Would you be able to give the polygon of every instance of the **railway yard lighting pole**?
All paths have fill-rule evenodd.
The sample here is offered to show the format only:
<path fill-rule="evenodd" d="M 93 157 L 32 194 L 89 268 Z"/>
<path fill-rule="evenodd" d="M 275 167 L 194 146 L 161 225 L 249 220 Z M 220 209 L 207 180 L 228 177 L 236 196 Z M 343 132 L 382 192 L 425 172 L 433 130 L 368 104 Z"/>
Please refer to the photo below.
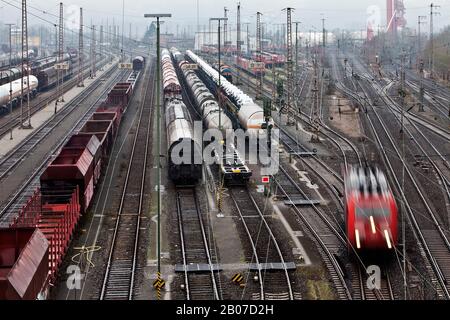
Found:
<path fill-rule="evenodd" d="M 9 26 L 9 65 L 11 69 L 12 65 L 11 67 L 12 62 L 12 35 L 11 37 L 12 30 L 12 26 L 15 24 L 9 23 L 5 24 L 5 25 Z M 9 108 L 10 116 L 12 119 L 12 83 L 11 79 L 8 79 L 8 80 L 10 84 L 9 97 Z M 13 140 L 13 127 L 11 127 L 10 130 L 10 140 Z M 11 75 L 11 72 L 8 74 Z"/>
<path fill-rule="evenodd" d="M 218 65 L 219 81 L 217 93 L 218 97 L 219 111 L 219 130 L 222 131 L 221 112 L 222 112 L 221 93 L 220 94 L 221 86 L 221 31 L 221 21 L 227 22 L 228 18 L 223 17 L 225 18 L 210 18 L 210 23 L 214 21 L 218 21 Z M 219 216 L 221 216 L 222 211 L 222 207 L 221 203 L 222 201 L 221 197 L 222 193 L 222 173 L 219 165 L 219 174 L 218 203 Z"/>
<path fill-rule="evenodd" d="M 160 98 L 161 78 L 160 55 L 160 18 L 164 17 L 169 18 L 173 15 L 170 14 L 145 14 L 144 17 L 147 18 L 157 18 L 157 36 L 156 45 L 157 57 L 156 61 L 157 65 L 157 81 L 156 86 L 157 100 L 156 104 L 157 110 L 157 173 L 157 235 L 157 248 L 158 270 L 158 279 L 156 280 L 161 280 L 161 245 L 160 241 L 161 235 L 161 146 L 160 125 L 161 111 Z"/>

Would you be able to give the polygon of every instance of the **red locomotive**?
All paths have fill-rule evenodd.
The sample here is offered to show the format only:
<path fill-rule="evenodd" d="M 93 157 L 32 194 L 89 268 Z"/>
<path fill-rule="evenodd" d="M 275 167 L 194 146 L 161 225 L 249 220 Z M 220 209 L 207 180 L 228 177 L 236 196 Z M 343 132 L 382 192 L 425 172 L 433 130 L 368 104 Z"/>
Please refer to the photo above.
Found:
<path fill-rule="evenodd" d="M 389 186 L 385 175 L 378 168 L 364 167 L 352 167 L 347 173 L 345 177 L 345 187 L 346 205 L 345 210 L 347 235 L 349 247 L 359 251 L 374 250 L 387 250 L 395 248 L 398 242 L 398 209 L 392 191 Z"/>
<path fill-rule="evenodd" d="M 263 62 L 257 62 L 253 60 L 247 59 L 242 57 L 238 57 L 236 56 L 234 61 L 236 66 L 245 72 L 246 72 L 254 76 L 264 76 L 265 74 L 265 63 Z"/>
<path fill-rule="evenodd" d="M 285 56 L 281 54 L 277 54 L 268 52 L 263 52 L 262 54 L 265 56 L 268 61 L 276 67 L 283 67 L 286 62 L 286 58 Z"/>

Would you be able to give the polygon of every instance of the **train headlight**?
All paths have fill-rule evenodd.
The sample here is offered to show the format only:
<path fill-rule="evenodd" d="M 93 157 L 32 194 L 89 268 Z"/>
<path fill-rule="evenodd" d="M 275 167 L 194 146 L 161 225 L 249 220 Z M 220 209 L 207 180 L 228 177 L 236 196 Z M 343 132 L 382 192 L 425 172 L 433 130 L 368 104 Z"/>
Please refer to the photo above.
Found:
<path fill-rule="evenodd" d="M 388 248 L 391 249 L 392 249 L 392 245 L 390 237 L 388 230 L 385 229 L 384 232 Z"/>
<path fill-rule="evenodd" d="M 376 228 L 373 216 L 370 216 L 370 220 L 372 232 L 374 234 L 376 234 Z"/>
<path fill-rule="evenodd" d="M 360 249 L 361 248 L 360 237 L 359 230 L 357 229 L 355 229 L 355 234 L 357 249 Z"/>

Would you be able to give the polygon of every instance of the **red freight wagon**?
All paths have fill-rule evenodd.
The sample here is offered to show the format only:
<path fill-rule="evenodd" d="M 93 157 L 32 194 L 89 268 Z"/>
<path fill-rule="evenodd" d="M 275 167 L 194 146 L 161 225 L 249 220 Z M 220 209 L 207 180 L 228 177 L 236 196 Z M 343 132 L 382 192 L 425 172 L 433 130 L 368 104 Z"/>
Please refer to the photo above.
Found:
<path fill-rule="evenodd" d="M 46 195 L 42 195 L 40 189 L 37 189 L 33 195 L 19 212 L 18 215 L 11 224 L 11 228 L 38 228 L 46 238 L 49 244 L 48 255 L 48 275 L 49 281 L 53 281 L 62 262 L 65 254 L 70 243 L 73 232 L 80 218 L 79 192 L 77 187 L 73 190 L 53 190 L 53 192 L 48 191 Z"/>
<path fill-rule="evenodd" d="M 111 148 L 115 137 L 114 126 L 112 121 L 95 121 L 89 120 L 91 121 L 87 121 L 83 128 L 82 128 L 78 134 L 91 135 L 96 135 L 99 140 L 102 147 L 103 157 L 107 158 L 109 154 Z"/>
<path fill-rule="evenodd" d="M 107 99 L 107 103 L 114 105 L 119 105 L 124 109 L 128 104 L 131 97 L 132 91 L 132 85 L 129 83 L 119 83 L 114 86 L 114 87 L 110 92 Z"/>
<path fill-rule="evenodd" d="M 72 148 L 67 144 L 65 148 L 63 148 L 57 158 L 51 163 L 40 177 L 41 191 L 43 195 L 51 195 L 53 192 L 63 190 L 74 190 L 78 185 L 81 207 L 81 213 L 85 213 L 92 199 L 94 191 L 94 159 L 93 157 L 87 148 Z"/>
<path fill-rule="evenodd" d="M 102 154 L 101 145 L 99 139 L 94 135 L 89 136 L 85 135 L 73 135 L 70 139 L 67 144 L 68 148 L 73 148 L 80 149 L 85 148 L 89 150 L 94 159 L 94 188 L 100 178 L 102 162 Z"/>
<path fill-rule="evenodd" d="M 121 114 L 121 109 L 119 106 L 111 107 L 104 105 L 99 108 L 93 115 L 90 120 L 93 121 L 109 121 L 113 123 L 113 131 L 114 135 L 116 134 L 119 128 L 121 120 L 122 112 Z"/>
<path fill-rule="evenodd" d="M 39 294 L 43 292 L 47 282 L 49 270 L 49 243 L 40 230 L 35 228 L 11 228 L 7 229 L 0 229 L 0 300 L 33 300 L 37 298 Z"/>

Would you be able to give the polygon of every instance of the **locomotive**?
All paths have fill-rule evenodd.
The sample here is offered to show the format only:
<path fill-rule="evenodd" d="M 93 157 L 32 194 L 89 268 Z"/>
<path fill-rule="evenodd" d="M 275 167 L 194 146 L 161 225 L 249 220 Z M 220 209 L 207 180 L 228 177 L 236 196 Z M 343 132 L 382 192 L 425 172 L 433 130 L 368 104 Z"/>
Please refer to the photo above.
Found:
<path fill-rule="evenodd" d="M 380 169 L 369 167 L 351 167 L 345 175 L 345 204 L 346 230 L 349 248 L 359 251 L 384 250 L 390 250 L 396 247 L 398 240 L 398 209 L 392 191 L 389 186 L 385 175 Z"/>

